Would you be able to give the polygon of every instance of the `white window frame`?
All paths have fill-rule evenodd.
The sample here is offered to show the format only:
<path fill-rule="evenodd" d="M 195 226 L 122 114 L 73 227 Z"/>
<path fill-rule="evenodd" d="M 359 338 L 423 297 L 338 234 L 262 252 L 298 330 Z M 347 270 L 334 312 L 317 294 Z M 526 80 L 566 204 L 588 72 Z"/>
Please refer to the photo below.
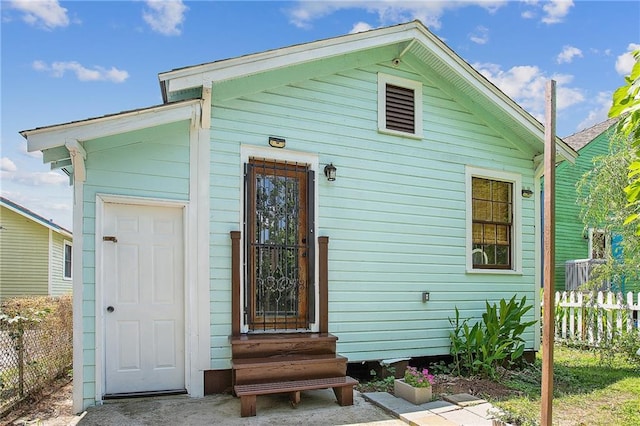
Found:
<path fill-rule="evenodd" d="M 64 240 L 63 245 L 62 268 L 62 274 L 63 280 L 69 281 L 72 280 L 73 274 L 73 246 L 71 242 L 67 240 Z M 67 252 L 66 247 L 67 249 L 67 246 L 71 248 L 71 258 L 69 259 L 71 262 L 71 273 L 68 277 L 66 274 Z"/>
<path fill-rule="evenodd" d="M 381 133 L 418 139 L 422 139 L 423 135 L 423 104 L 422 83 L 420 82 L 382 73 L 378 73 L 378 91 L 377 95 L 378 101 L 378 131 Z M 388 84 L 412 90 L 414 91 L 414 114 L 415 132 L 411 133 L 388 129 L 386 125 L 386 85 Z"/>
<path fill-rule="evenodd" d="M 522 274 L 522 201 L 520 196 L 522 188 L 522 178 L 520 174 L 474 167 L 470 166 L 466 166 L 465 173 L 466 197 L 466 248 L 465 252 L 467 273 L 482 274 Z M 473 236 L 472 232 L 473 226 L 472 203 L 472 178 L 474 177 L 507 182 L 512 183 L 513 196 L 513 221 L 511 229 L 511 256 L 512 262 L 511 269 L 485 269 L 473 268 Z"/>

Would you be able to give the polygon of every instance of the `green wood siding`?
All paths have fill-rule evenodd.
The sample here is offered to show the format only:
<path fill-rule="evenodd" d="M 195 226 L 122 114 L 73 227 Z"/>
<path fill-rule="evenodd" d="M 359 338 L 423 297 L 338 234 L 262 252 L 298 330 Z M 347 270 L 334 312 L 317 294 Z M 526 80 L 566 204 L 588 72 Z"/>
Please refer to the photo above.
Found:
<path fill-rule="evenodd" d="M 2 228 L 0 232 L 0 301 L 14 297 L 39 295 L 44 296 L 48 295 L 49 275 L 48 271 L 49 259 L 49 229 L 38 223 L 1 205 L 0 218 L 0 224 Z"/>
<path fill-rule="evenodd" d="M 588 235 L 585 239 L 584 225 L 580 216 L 581 206 L 577 204 L 577 197 L 576 184 L 587 171 L 592 169 L 594 157 L 607 154 L 609 150 L 609 132 L 604 132 L 582 148 L 574 164 L 564 162 L 556 169 L 556 178 L 555 201 L 556 205 L 555 272 L 555 289 L 562 292 L 565 288 L 565 262 L 568 260 L 585 259 L 589 257 L 588 248 Z"/>
<path fill-rule="evenodd" d="M 523 275 L 465 274 L 465 166 L 469 165 L 521 174 L 523 186 L 533 187 L 533 153 L 516 149 L 517 141 L 507 141 L 476 113 L 463 107 L 435 83 L 403 67 L 369 66 L 319 78 L 297 82 L 214 104 L 212 111 L 211 148 L 211 337 L 212 369 L 229 368 L 230 351 L 228 337 L 231 332 L 230 231 L 241 230 L 241 143 L 266 147 L 269 134 L 283 137 L 287 140 L 286 150 L 316 153 L 322 166 L 331 162 L 337 167 L 337 181 L 329 182 L 318 172 L 318 235 L 329 236 L 329 330 L 339 337 L 339 351 L 351 361 L 443 354 L 449 353 L 449 320 L 457 305 L 463 317 L 479 317 L 485 308 L 485 302 L 525 294 L 531 304 L 534 299 L 534 199 L 523 199 L 522 227 Z M 423 117 L 424 139 L 418 140 L 377 133 L 377 72 L 423 81 Z M 431 302 L 421 303 L 421 291 L 431 291 Z M 533 348 L 533 329 L 526 336 L 529 348 Z"/>
<path fill-rule="evenodd" d="M 83 240 L 83 353 L 84 361 L 83 406 L 93 405 L 95 401 L 95 260 L 95 245 L 96 193 L 180 200 L 189 200 L 189 123 L 185 121 L 88 141 L 83 144 L 87 154 L 86 164 L 87 174 L 83 189 L 84 211 L 83 228 L 81 233 Z"/>
<path fill-rule="evenodd" d="M 582 148 L 579 152 L 579 156 L 573 165 L 566 162 L 559 165 L 556 172 L 556 231 L 555 246 L 556 250 L 555 279 L 555 290 L 560 291 L 565 290 L 565 262 L 568 260 L 585 259 L 589 257 L 588 242 L 588 235 L 580 216 L 581 206 L 577 204 L 577 196 L 576 185 L 584 174 L 593 168 L 593 162 L 595 157 L 607 155 L 609 151 L 610 136 L 614 133 L 614 126 L 598 136 Z M 640 287 L 640 283 L 627 280 L 625 284 L 625 291 L 637 291 Z"/>

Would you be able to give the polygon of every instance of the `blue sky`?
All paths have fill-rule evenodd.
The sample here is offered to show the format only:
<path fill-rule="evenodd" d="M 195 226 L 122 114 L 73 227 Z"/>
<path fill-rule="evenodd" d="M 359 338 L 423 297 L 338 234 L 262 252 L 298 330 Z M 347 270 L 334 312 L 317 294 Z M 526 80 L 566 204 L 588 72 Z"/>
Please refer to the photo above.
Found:
<path fill-rule="evenodd" d="M 544 85 L 551 77 L 557 81 L 557 134 L 563 137 L 606 119 L 612 92 L 623 83 L 623 76 L 629 73 L 633 62 L 630 51 L 640 48 L 640 1 L 464 1 L 460 2 L 410 1 L 305 1 L 299 2 L 249 1 L 107 1 L 1 0 L 1 142 L 0 165 L 2 195 L 71 230 L 72 190 L 65 175 L 44 165 L 40 153 L 26 153 L 26 143 L 18 132 L 162 103 L 157 74 L 168 70 L 419 19 L 455 51 L 540 121 L 544 113 Z"/>

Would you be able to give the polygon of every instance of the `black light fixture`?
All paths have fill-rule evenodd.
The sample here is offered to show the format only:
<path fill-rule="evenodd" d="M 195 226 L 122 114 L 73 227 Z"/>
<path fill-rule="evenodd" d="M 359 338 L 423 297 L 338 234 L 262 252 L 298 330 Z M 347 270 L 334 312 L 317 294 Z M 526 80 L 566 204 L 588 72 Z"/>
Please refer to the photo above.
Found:
<path fill-rule="evenodd" d="M 336 172 L 337 170 L 335 166 L 331 163 L 324 167 L 324 173 L 328 180 L 329 181 L 335 181 L 336 179 Z"/>
<path fill-rule="evenodd" d="M 533 192 L 532 190 L 528 188 L 523 188 L 521 192 L 523 197 L 526 198 L 530 198 L 533 196 Z"/>

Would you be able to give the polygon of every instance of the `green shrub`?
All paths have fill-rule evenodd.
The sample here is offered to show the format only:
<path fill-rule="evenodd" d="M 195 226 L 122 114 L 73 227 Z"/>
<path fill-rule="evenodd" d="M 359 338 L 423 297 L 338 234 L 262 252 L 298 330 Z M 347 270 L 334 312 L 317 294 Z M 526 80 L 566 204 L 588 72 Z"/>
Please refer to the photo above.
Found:
<path fill-rule="evenodd" d="M 466 374 L 487 376 L 493 378 L 497 377 L 497 367 L 505 364 L 510 365 L 521 360 L 525 349 L 524 340 L 521 336 L 527 328 L 537 321 L 522 322 L 523 317 L 533 306 L 526 306 L 526 296 L 517 303 L 514 295 L 508 303 L 502 298 L 499 308 L 486 302 L 486 311 L 482 316 L 482 321 L 470 326 L 469 319 L 461 320 L 459 310 L 455 307 L 455 319 L 448 319 L 454 328 L 450 333 L 451 346 L 449 351 L 453 357 L 453 372 L 459 375 Z"/>

